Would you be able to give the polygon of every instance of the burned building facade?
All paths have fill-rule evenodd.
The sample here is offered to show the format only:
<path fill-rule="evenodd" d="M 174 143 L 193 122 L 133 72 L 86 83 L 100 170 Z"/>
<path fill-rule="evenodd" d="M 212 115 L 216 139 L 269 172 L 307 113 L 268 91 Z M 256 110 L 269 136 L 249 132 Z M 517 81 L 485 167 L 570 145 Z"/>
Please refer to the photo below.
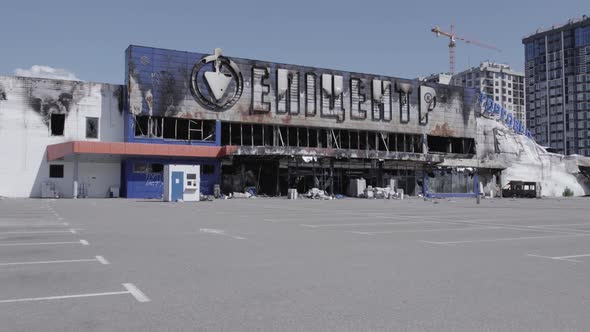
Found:
<path fill-rule="evenodd" d="M 162 173 L 166 164 L 200 165 L 200 191 L 211 195 L 217 184 L 225 194 L 254 187 L 258 194 L 285 195 L 291 187 L 303 192 L 315 187 L 334 194 L 345 194 L 351 179 L 364 178 L 369 186 L 385 186 L 395 179 L 396 186 L 409 195 L 440 192 L 472 195 L 476 192 L 479 160 L 477 117 L 483 99 L 477 90 L 392 77 L 228 57 L 217 50 L 213 55 L 137 46 L 130 46 L 125 53 L 125 85 L 117 85 L 11 77 L 0 77 L 0 134 L 2 152 L 20 158 L 31 168 L 25 174 L 8 167 L 16 180 L 20 175 L 30 178 L 26 184 L 16 183 L 0 192 L 4 196 L 41 196 L 43 187 L 55 185 L 63 197 L 101 197 L 120 194 L 125 197 L 146 198 L 162 198 Z M 16 135 L 26 137 L 28 156 L 7 142 Z M 471 165 L 469 172 L 445 170 L 446 165 L 457 167 Z M 478 172 L 485 177 L 499 171 L 491 166 Z M 446 181 L 435 174 L 450 172 Z"/>
<path fill-rule="evenodd" d="M 345 193 L 350 179 L 362 177 L 374 186 L 382 186 L 392 178 L 408 193 L 413 194 L 422 190 L 419 185 L 424 167 L 441 163 L 445 153 L 475 155 L 475 91 L 390 77 L 226 57 L 219 51 L 212 55 L 130 46 L 126 52 L 128 100 L 128 110 L 125 115 L 126 141 L 161 144 L 207 145 L 231 147 L 231 152 L 217 161 L 215 168 L 221 168 L 219 181 L 223 192 L 243 191 L 245 187 L 255 186 L 260 194 L 285 195 L 288 188 L 296 188 L 301 192 L 316 186 L 332 193 Z"/>

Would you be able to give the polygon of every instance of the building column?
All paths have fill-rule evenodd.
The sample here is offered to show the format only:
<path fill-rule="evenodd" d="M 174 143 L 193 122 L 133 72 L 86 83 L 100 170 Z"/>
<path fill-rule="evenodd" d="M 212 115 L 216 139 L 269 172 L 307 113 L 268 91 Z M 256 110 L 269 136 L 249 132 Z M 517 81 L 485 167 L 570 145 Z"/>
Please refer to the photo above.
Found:
<path fill-rule="evenodd" d="M 425 167 L 423 167 L 423 189 L 422 187 L 423 194 L 423 198 L 426 200 L 428 196 L 427 178 L 427 168 Z"/>
<path fill-rule="evenodd" d="M 215 145 L 217 146 L 221 146 L 221 122 L 220 120 L 216 120 L 215 125 Z"/>
<path fill-rule="evenodd" d="M 79 158 L 78 154 L 74 154 L 73 165 L 73 197 L 74 199 L 78 198 L 78 194 L 79 174 Z"/>
<path fill-rule="evenodd" d="M 480 204 L 480 196 L 479 177 L 479 170 L 480 169 L 476 168 L 475 173 L 473 178 L 474 180 L 474 192 L 476 195 L 476 204 Z"/>

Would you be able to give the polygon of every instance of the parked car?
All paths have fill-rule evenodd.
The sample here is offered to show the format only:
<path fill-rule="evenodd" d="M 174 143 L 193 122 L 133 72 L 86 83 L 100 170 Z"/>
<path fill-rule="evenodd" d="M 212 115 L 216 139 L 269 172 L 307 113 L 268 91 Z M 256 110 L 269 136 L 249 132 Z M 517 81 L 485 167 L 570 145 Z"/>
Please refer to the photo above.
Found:
<path fill-rule="evenodd" d="M 502 192 L 502 197 L 527 198 L 533 198 L 540 197 L 540 184 L 537 182 L 512 181 L 511 181 L 503 187 Z"/>

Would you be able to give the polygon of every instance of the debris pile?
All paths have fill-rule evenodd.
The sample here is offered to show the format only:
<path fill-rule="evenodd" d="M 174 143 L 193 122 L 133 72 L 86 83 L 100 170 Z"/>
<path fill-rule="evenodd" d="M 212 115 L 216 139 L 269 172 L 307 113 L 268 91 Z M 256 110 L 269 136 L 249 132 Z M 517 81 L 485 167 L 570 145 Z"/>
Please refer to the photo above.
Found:
<path fill-rule="evenodd" d="M 404 194 L 403 193 L 403 189 L 393 189 L 389 186 L 385 187 L 373 187 L 369 185 L 358 197 L 362 198 L 373 199 L 403 199 Z"/>
<path fill-rule="evenodd" d="M 256 198 L 256 195 L 251 191 L 247 191 L 245 192 L 234 192 L 229 194 L 228 198 Z"/>
<path fill-rule="evenodd" d="M 307 193 L 303 194 L 303 196 L 312 199 L 331 200 L 333 199 L 333 197 L 327 194 L 324 190 L 320 190 L 319 188 L 311 188 Z"/>

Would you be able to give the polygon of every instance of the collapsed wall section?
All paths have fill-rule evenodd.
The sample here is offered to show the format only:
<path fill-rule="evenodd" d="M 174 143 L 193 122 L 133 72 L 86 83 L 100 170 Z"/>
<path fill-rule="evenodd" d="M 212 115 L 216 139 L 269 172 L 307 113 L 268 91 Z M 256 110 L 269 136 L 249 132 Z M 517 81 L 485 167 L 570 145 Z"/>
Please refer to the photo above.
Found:
<path fill-rule="evenodd" d="M 501 176 L 501 186 L 505 185 L 511 181 L 527 181 L 541 183 L 541 196 L 561 196 L 566 188 L 572 190 L 575 196 L 590 195 L 590 183 L 577 164 L 581 162 L 588 162 L 590 158 L 575 155 L 569 156 L 548 152 L 546 148 L 540 146 L 532 139 L 524 135 L 520 135 L 515 133 L 496 120 L 478 117 L 477 156 L 479 166 L 502 169 Z"/>

